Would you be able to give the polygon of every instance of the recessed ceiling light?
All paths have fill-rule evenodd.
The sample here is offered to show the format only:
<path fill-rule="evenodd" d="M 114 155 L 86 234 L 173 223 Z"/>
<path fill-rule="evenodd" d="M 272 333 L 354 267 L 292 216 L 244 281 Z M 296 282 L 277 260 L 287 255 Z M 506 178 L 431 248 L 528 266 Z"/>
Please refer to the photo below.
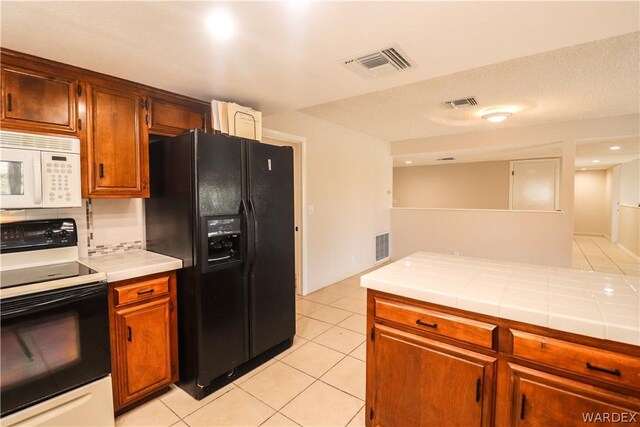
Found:
<path fill-rule="evenodd" d="M 592 160 L 592 163 L 600 163 L 600 160 Z"/>
<path fill-rule="evenodd" d="M 619 146 L 611 146 L 610 145 L 609 150 L 619 150 L 622 148 Z"/>
<path fill-rule="evenodd" d="M 235 34 L 235 24 L 231 16 L 225 10 L 217 10 L 210 15 L 207 21 L 207 26 L 209 31 L 215 39 L 223 41 L 228 40 Z"/>
<path fill-rule="evenodd" d="M 484 119 L 491 122 L 501 122 L 512 116 L 512 112 L 500 111 L 498 112 L 494 112 L 485 114 L 481 116 Z"/>
<path fill-rule="evenodd" d="M 404 164 L 410 164 L 414 163 L 410 160 L 408 160 L 404 162 L 406 163 Z"/>

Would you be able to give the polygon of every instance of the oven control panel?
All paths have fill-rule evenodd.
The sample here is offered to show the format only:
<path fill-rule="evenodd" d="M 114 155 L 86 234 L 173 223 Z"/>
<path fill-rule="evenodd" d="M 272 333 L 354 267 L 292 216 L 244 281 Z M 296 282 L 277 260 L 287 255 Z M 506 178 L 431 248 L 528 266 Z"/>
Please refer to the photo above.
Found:
<path fill-rule="evenodd" d="M 80 156 L 76 154 L 42 152 L 42 180 L 43 202 L 43 207 L 68 207 L 81 206 L 80 160 Z"/>
<path fill-rule="evenodd" d="M 70 218 L 62 219 L 23 221 L 11 223 L 5 223 L 0 226 L 0 250 L 4 253 L 17 252 L 31 250 L 73 246 L 77 246 L 77 228 L 74 220 Z"/>

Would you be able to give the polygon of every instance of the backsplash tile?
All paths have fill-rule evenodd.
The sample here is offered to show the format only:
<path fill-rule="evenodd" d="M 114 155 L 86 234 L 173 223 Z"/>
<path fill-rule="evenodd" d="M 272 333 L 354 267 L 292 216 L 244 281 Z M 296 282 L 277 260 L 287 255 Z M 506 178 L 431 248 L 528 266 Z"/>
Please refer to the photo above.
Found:
<path fill-rule="evenodd" d="M 0 211 L 0 222 L 11 222 L 38 219 L 73 218 L 76 222 L 78 234 L 79 257 L 86 257 L 125 252 L 138 249 L 144 249 L 144 199 L 82 199 L 82 207 L 51 209 L 36 209 L 4 210 Z"/>

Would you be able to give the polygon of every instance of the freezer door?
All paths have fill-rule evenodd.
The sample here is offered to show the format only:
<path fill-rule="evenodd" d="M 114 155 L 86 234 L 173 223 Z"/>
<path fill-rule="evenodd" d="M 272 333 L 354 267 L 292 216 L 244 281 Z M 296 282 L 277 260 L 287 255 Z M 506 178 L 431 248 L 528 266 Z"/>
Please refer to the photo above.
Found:
<path fill-rule="evenodd" d="M 249 203 L 249 230 L 253 230 L 253 238 L 248 241 L 248 271 L 251 348 L 251 355 L 255 356 L 292 337 L 295 333 L 294 219 L 293 166 L 293 153 L 291 147 L 278 147 L 246 140 L 248 165 L 247 188 L 247 195 Z"/>
<path fill-rule="evenodd" d="M 243 175 L 241 149 L 241 140 L 220 134 L 216 135 L 205 134 L 201 132 L 195 132 L 196 145 L 197 167 L 196 177 L 197 181 L 199 217 L 223 215 L 230 215 L 239 213 L 241 204 Z"/>

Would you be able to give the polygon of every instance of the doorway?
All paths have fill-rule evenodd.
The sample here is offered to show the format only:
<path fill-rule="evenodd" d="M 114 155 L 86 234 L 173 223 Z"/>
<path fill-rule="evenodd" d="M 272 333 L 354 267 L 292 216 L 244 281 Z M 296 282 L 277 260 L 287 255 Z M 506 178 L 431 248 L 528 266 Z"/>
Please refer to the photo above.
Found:
<path fill-rule="evenodd" d="M 306 252 L 305 248 L 306 240 L 305 219 L 303 215 L 304 197 L 305 192 L 303 175 L 304 167 L 304 144 L 306 141 L 304 137 L 284 133 L 267 129 L 263 129 L 263 134 L 262 143 L 279 146 L 287 146 L 293 148 L 294 170 L 294 211 L 295 233 L 295 275 L 296 293 L 299 295 L 304 295 L 306 290 Z"/>

